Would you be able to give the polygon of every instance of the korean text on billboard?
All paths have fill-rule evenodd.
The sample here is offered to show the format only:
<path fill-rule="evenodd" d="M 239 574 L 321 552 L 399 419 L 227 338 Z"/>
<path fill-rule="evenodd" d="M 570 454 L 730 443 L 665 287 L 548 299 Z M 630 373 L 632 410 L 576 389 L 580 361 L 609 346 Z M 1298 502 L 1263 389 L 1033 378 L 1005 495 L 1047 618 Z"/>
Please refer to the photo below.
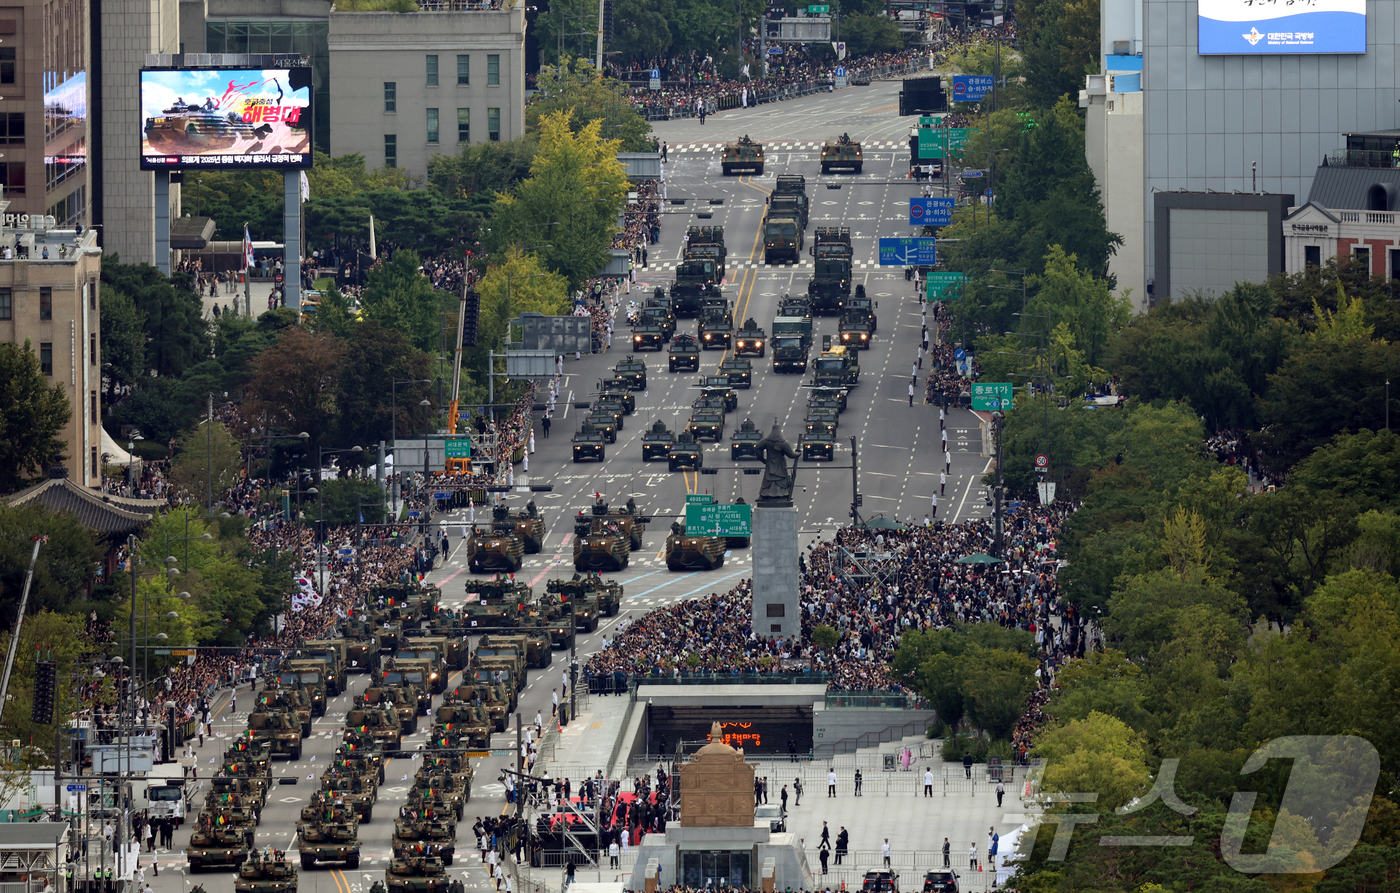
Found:
<path fill-rule="evenodd" d="M 311 68 L 273 69 L 211 69 L 141 70 L 142 168 L 149 170 L 228 167 L 303 168 L 312 166 Z"/>

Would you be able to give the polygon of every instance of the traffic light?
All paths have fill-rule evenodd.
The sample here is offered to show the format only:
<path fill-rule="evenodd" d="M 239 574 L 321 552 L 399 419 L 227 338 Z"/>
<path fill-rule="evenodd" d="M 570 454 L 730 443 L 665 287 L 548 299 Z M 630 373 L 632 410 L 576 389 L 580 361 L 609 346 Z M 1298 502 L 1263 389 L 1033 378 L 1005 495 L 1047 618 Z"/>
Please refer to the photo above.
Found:
<path fill-rule="evenodd" d="M 32 703 L 31 721 L 37 724 L 47 725 L 53 722 L 57 677 L 56 661 L 37 661 Z"/>
<path fill-rule="evenodd" d="M 480 309 L 480 297 L 478 292 L 473 289 L 467 292 L 464 304 L 463 335 L 463 346 L 476 346 L 478 337 L 478 320 Z"/>

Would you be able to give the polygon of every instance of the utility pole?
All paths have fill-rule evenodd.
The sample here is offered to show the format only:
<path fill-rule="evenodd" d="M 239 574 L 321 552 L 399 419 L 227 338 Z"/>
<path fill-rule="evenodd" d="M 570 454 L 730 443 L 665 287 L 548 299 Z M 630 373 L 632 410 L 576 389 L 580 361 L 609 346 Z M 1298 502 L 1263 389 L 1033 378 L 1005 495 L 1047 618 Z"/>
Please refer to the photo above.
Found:
<path fill-rule="evenodd" d="M 853 435 L 850 437 L 852 462 L 852 486 L 851 515 L 854 526 L 860 526 L 861 518 L 859 511 L 860 503 L 860 496 L 858 490 L 858 464 L 857 437 Z"/>
<path fill-rule="evenodd" d="M 207 395 L 206 449 L 207 469 L 207 490 L 206 513 L 212 516 L 212 426 L 213 422 L 212 413 L 212 392 Z"/>
<path fill-rule="evenodd" d="M 1005 416 L 1004 411 L 998 410 L 992 413 L 993 432 L 995 440 L 996 474 L 993 493 L 994 503 L 994 534 L 993 555 L 998 558 L 1002 557 L 1003 547 L 1003 484 L 1002 439 Z"/>
<path fill-rule="evenodd" d="M 516 788 L 516 816 L 519 817 L 523 811 L 523 800 L 526 792 L 523 784 L 519 779 L 524 778 L 524 771 L 522 751 L 523 747 L 522 723 L 521 712 L 516 712 L 516 773 L 517 777 Z"/>
<path fill-rule="evenodd" d="M 1 716 L 8 696 L 8 687 L 18 647 L 37 558 L 41 546 L 48 537 L 37 537 L 34 542 L 31 558 L 24 580 L 20 604 L 4 668 L 3 681 L 0 681 L 0 714 Z"/>

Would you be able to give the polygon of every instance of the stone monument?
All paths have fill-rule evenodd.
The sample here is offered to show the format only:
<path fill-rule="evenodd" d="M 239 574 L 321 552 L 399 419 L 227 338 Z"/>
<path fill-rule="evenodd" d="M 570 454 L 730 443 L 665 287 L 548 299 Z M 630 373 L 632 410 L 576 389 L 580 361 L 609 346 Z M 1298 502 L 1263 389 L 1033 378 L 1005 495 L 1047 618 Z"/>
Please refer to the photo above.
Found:
<path fill-rule="evenodd" d="M 743 751 L 723 743 L 722 725 L 715 721 L 710 734 L 710 742 L 698 750 L 692 760 L 679 769 L 681 794 L 681 827 L 752 827 L 754 822 L 754 768 L 745 763 Z"/>
<path fill-rule="evenodd" d="M 765 465 L 759 498 L 752 512 L 753 589 L 751 627 L 754 636 L 783 638 L 799 636 L 801 631 L 799 586 L 797 511 L 793 504 L 797 453 L 782 435 L 775 421 L 771 430 L 755 447 L 756 455 Z M 794 459 L 790 470 L 787 459 Z"/>

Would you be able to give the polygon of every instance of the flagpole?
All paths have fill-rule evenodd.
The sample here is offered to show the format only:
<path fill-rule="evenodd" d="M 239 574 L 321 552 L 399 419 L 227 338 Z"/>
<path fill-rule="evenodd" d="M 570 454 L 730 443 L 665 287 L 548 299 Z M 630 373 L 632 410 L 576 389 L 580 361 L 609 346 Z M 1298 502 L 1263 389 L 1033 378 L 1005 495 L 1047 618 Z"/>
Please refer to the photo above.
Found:
<path fill-rule="evenodd" d="M 251 244 L 249 238 L 248 222 L 245 221 L 245 241 L 243 255 L 243 261 L 245 292 L 245 306 L 248 318 L 251 320 L 253 316 L 251 309 L 251 286 L 250 263 Z"/>

